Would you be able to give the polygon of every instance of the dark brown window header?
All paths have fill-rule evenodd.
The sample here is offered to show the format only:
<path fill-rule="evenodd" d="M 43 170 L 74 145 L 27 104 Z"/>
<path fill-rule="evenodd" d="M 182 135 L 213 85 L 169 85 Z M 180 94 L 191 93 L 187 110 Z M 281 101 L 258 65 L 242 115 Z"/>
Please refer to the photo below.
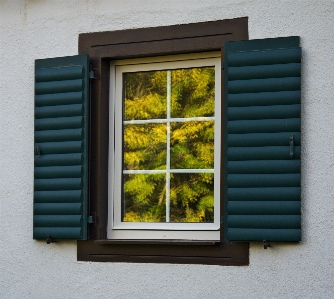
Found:
<path fill-rule="evenodd" d="M 226 41 L 237 40 L 244 40 L 248 39 L 248 18 L 244 17 L 236 19 L 177 25 L 145 28 L 122 30 L 110 32 L 84 33 L 79 35 L 79 54 L 88 54 L 91 56 L 98 56 L 105 58 L 119 59 L 124 58 L 152 56 L 172 54 L 219 50 L 223 47 Z"/>

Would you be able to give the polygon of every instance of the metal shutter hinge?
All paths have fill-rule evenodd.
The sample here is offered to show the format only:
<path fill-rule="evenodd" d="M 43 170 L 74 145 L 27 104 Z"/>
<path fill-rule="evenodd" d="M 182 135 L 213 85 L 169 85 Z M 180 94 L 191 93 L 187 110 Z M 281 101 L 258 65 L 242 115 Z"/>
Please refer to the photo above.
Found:
<path fill-rule="evenodd" d="M 94 76 L 94 71 L 90 71 L 89 74 L 89 78 L 92 79 L 96 79 L 95 74 Z"/>
<path fill-rule="evenodd" d="M 225 65 L 225 61 L 223 61 L 222 64 L 222 68 L 224 71 Z"/>
<path fill-rule="evenodd" d="M 91 224 L 94 223 L 95 223 L 95 217 L 93 216 L 88 216 L 87 221 L 87 222 Z"/>

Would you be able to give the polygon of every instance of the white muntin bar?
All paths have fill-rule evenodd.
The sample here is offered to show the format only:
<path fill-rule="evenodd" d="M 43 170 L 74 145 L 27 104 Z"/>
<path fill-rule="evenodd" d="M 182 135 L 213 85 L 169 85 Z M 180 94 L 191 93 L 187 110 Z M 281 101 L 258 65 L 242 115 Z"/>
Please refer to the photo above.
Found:
<path fill-rule="evenodd" d="M 168 172 L 171 173 L 214 173 L 214 169 L 169 169 Z M 166 174 L 167 172 L 167 170 L 123 170 L 123 174 Z"/>
<path fill-rule="evenodd" d="M 123 121 L 124 125 L 135 124 L 145 124 L 156 123 L 160 123 L 175 122 L 183 123 L 185 122 L 204 121 L 213 121 L 216 119 L 213 117 L 201 117 L 181 118 L 172 118 L 170 117 L 166 119 L 151 119 L 137 120 L 133 120 Z"/>
<path fill-rule="evenodd" d="M 123 170 L 123 174 L 166 174 L 167 171 L 165 170 Z"/>
<path fill-rule="evenodd" d="M 170 128 L 171 108 L 171 71 L 167 69 L 167 126 L 166 130 L 167 136 L 166 160 L 166 222 L 170 222 L 170 171 Z"/>

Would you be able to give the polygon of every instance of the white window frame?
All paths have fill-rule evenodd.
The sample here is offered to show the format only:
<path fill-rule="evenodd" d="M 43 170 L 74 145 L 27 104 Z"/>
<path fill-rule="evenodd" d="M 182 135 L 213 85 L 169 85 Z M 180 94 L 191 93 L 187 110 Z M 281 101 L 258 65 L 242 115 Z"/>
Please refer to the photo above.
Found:
<path fill-rule="evenodd" d="M 220 163 L 221 109 L 221 52 L 202 53 L 137 59 L 130 59 L 110 62 L 110 119 L 115 120 L 109 122 L 109 160 L 108 171 L 109 175 L 108 204 L 108 239 L 163 239 L 196 240 L 220 240 L 220 234 L 219 230 L 220 226 Z M 122 130 L 123 120 L 122 105 L 123 107 L 123 73 L 145 71 L 178 69 L 183 68 L 203 67 L 206 66 L 215 66 L 215 92 L 214 141 L 214 189 L 214 223 L 175 223 L 121 222 L 121 200 L 122 196 L 121 192 L 122 176 L 122 150 L 123 134 Z M 199 120 L 204 120 L 207 118 L 196 118 Z M 197 172 L 194 170 L 189 170 L 189 172 Z"/>

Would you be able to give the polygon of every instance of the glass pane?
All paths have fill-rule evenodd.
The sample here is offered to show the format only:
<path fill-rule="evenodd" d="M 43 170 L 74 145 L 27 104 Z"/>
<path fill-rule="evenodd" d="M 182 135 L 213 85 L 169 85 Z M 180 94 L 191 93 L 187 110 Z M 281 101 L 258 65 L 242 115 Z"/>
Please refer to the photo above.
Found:
<path fill-rule="evenodd" d="M 203 173 L 179 174 L 171 174 L 171 181 L 170 200 L 171 204 L 170 208 L 171 212 L 170 218 L 170 222 L 204 222 L 209 223 L 214 221 L 214 173 Z"/>
<path fill-rule="evenodd" d="M 138 124 L 132 125 L 124 125 L 124 170 L 149 170 L 166 169 L 166 124 Z"/>
<path fill-rule="evenodd" d="M 129 175 L 124 175 L 124 191 L 123 214 L 123 222 L 166 222 L 166 201 L 165 203 L 166 193 L 165 174 L 131 174 Z"/>
<path fill-rule="evenodd" d="M 124 94 L 125 98 L 124 109 L 124 120 L 132 120 L 153 119 L 166 118 L 166 102 L 167 82 L 166 71 L 153 71 L 149 72 L 123 73 L 124 85 Z"/>
<path fill-rule="evenodd" d="M 171 169 L 214 169 L 214 121 L 204 121 L 200 122 L 194 121 L 192 122 L 176 123 L 172 123 L 171 128 Z"/>
<path fill-rule="evenodd" d="M 135 170 L 137 173 L 127 173 L 123 175 L 122 222 L 157 222 L 210 223 L 214 221 L 214 196 L 213 173 L 169 173 L 169 169 L 214 169 L 214 120 L 196 121 L 176 121 L 172 118 L 207 117 L 214 117 L 214 94 L 215 74 L 214 67 L 200 67 L 198 68 L 128 73 L 123 73 L 124 87 L 124 122 L 123 170 Z M 167 174 L 152 174 L 149 170 L 166 170 Z M 149 119 L 160 119 L 158 123 L 149 123 Z"/>
<path fill-rule="evenodd" d="M 203 68 L 180 69 L 171 71 L 172 91 L 172 99 L 171 116 L 175 118 L 201 117 L 206 116 L 214 116 L 215 80 L 215 67 L 201 67 Z"/>

